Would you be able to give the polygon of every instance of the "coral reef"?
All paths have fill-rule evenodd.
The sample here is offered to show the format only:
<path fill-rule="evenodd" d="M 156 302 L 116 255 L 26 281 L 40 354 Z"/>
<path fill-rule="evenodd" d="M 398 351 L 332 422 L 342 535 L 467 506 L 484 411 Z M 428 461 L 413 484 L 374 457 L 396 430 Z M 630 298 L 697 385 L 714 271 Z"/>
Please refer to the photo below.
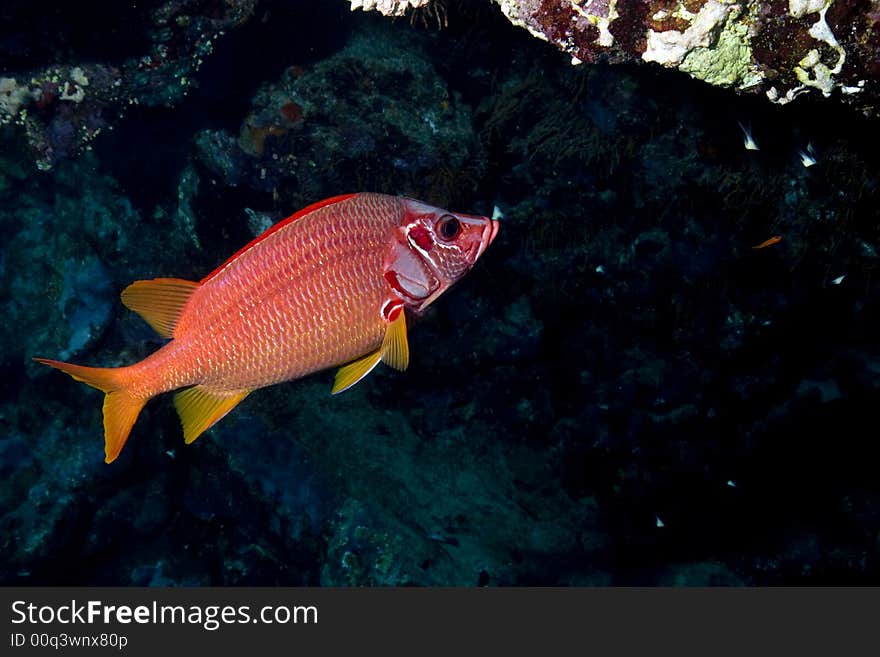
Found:
<path fill-rule="evenodd" d="M 254 11 L 255 0 L 235 0 L 224 3 L 218 12 L 217 3 L 185 0 L 168 0 L 154 9 L 147 30 L 151 46 L 149 51 L 115 65 L 86 62 L 74 65 L 52 65 L 41 69 L 18 72 L 0 71 L 0 143 L 21 139 L 27 143 L 30 157 L 38 169 L 47 170 L 59 161 L 86 148 L 96 136 L 119 121 L 127 107 L 132 105 L 173 106 L 187 93 L 202 62 L 212 51 L 214 42 L 226 32 L 246 22 Z"/>
<path fill-rule="evenodd" d="M 875 73 L 880 56 L 880 24 L 868 5 L 855 5 L 829 0 L 796 0 L 768 3 L 753 0 L 712 0 L 682 3 L 663 0 L 641 3 L 622 0 L 495 0 L 509 20 L 572 55 L 572 61 L 647 61 L 680 70 L 712 85 L 763 94 L 774 102 L 783 104 L 808 91 L 838 96 L 868 112 L 875 112 L 878 90 Z M 235 0 L 217 9 L 214 3 L 170 0 L 151 10 L 144 40 L 149 50 L 119 62 L 101 63 L 90 61 L 20 71 L 0 70 L 0 144 L 24 140 L 34 165 L 43 170 L 87 147 L 101 132 L 117 124 L 129 106 L 175 106 L 191 88 L 202 62 L 211 55 L 216 41 L 247 22 L 254 13 L 256 0 Z M 352 1 L 350 7 L 397 17 L 411 10 L 432 15 L 439 26 L 446 23 L 446 4 L 438 0 Z M 251 148 L 259 149 L 263 139 L 286 127 L 253 125 Z"/>
<path fill-rule="evenodd" d="M 829 97 L 833 91 L 867 110 L 876 111 L 877 81 L 872 63 L 880 54 L 880 37 L 868 5 L 859 7 L 831 0 L 792 0 L 788 3 L 751 0 L 708 0 L 704 2 L 654 2 L 555 0 L 495 0 L 510 20 L 572 55 L 573 61 L 594 61 L 601 56 L 613 61 L 632 61 L 637 58 L 682 71 L 709 84 L 765 94 L 771 101 L 784 104 L 812 88 Z"/>
<path fill-rule="evenodd" d="M 771 101 L 784 104 L 812 88 L 829 97 L 834 91 L 865 109 L 876 111 L 877 83 L 872 63 L 880 54 L 880 38 L 868 6 L 857 8 L 831 0 L 792 0 L 788 3 L 765 3 L 754 0 L 708 0 L 704 2 L 605 2 L 496 0 L 510 20 L 571 54 L 574 61 L 594 61 L 601 55 L 613 61 L 630 61 L 636 58 L 681 70 L 712 85 L 764 93 Z M 846 21 L 841 21 L 839 6 L 845 6 Z"/>
<path fill-rule="evenodd" d="M 430 3 L 432 0 L 350 0 L 351 7 L 352 11 L 359 9 L 366 11 L 374 10 L 386 16 L 402 16 L 410 9 L 414 9 L 422 7 Z"/>
<path fill-rule="evenodd" d="M 616 63 L 637 61 L 652 62 L 684 72 L 711 85 L 764 94 L 772 102 L 784 105 L 805 92 L 816 91 L 827 97 L 833 94 L 871 114 L 878 111 L 877 63 L 880 59 L 880 23 L 873 3 L 851 3 L 844 0 L 797 0 L 765 2 L 761 0 L 552 0 L 493 0 L 512 23 L 526 29 L 534 36 L 551 43 L 570 55 L 574 64 L 604 60 Z M 375 9 L 387 15 L 401 15 L 410 3 L 365 3 L 355 0 L 351 8 Z"/>
<path fill-rule="evenodd" d="M 382 43 L 364 34 L 355 34 L 348 46 L 333 56 L 310 67 L 290 66 L 277 82 L 265 85 L 253 100 L 252 107 L 236 135 L 223 131 L 204 131 L 197 136 L 199 159 L 213 175 L 230 185 L 246 185 L 288 200 L 292 208 L 335 193 L 340 189 L 391 189 L 436 200 L 471 190 L 484 165 L 479 141 L 471 125 L 470 108 L 449 90 L 426 55 L 398 32 L 390 32 Z M 338 89 L 354 90 L 358 93 L 338 94 Z"/>

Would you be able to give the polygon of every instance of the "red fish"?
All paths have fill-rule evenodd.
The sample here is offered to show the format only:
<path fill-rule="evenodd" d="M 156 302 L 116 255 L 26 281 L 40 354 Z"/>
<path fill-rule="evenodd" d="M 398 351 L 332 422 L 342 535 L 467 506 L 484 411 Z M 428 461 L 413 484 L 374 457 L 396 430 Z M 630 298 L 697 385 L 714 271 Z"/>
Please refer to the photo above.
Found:
<path fill-rule="evenodd" d="M 759 244 L 752 247 L 753 250 L 757 250 L 766 248 L 774 245 L 778 243 L 782 240 L 782 235 L 776 235 L 769 238 L 763 242 Z"/>
<path fill-rule="evenodd" d="M 168 278 L 138 281 L 123 290 L 121 300 L 170 341 L 139 363 L 119 368 L 94 368 L 40 358 L 36 359 L 106 393 L 104 401 L 105 460 L 108 464 L 117 458 L 141 409 L 150 397 L 184 387 L 174 398 L 187 444 L 211 427 L 254 390 L 339 365 L 332 392 L 338 393 L 354 385 L 381 361 L 401 371 L 408 366 L 406 312 L 419 313 L 469 271 L 497 234 L 499 222 L 485 217 L 453 213 L 411 199 L 368 193 L 338 196 L 310 206 L 271 227 L 199 282 Z"/>

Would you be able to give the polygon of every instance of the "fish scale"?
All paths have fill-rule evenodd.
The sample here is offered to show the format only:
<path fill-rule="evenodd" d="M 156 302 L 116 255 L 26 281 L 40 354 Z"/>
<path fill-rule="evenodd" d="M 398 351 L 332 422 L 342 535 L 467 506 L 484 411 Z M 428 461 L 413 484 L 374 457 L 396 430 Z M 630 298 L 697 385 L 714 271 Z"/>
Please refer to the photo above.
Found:
<path fill-rule="evenodd" d="M 398 369 L 406 369 L 409 357 L 404 309 L 419 313 L 467 272 L 497 234 L 498 222 L 487 218 L 453 213 L 410 199 L 363 192 L 332 198 L 308 207 L 270 228 L 198 283 L 177 279 L 163 278 L 134 282 L 122 292 L 122 301 L 171 341 L 139 363 L 122 368 L 97 368 L 36 358 L 104 392 L 105 461 L 112 462 L 119 454 L 144 403 L 160 393 L 185 388 L 174 400 L 188 444 L 213 425 L 254 390 L 341 364 L 332 392 L 342 392 L 365 376 L 380 361 Z"/>

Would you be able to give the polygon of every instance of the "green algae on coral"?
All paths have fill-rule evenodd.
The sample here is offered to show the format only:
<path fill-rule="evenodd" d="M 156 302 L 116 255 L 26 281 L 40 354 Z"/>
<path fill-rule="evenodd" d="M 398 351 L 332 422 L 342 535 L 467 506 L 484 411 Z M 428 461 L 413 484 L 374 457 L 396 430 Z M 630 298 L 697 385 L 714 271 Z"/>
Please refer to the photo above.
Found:
<path fill-rule="evenodd" d="M 737 85 L 745 87 L 755 84 L 758 80 L 752 80 L 749 76 L 752 53 L 748 38 L 748 29 L 745 25 L 728 21 L 721 33 L 714 47 L 697 47 L 689 53 L 681 64 L 680 69 L 694 77 L 715 86 L 730 86 Z"/>

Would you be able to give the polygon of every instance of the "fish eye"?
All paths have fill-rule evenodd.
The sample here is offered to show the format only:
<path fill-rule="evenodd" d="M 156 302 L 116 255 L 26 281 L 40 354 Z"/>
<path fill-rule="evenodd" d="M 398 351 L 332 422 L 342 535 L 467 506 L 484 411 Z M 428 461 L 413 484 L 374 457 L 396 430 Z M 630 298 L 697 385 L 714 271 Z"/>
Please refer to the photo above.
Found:
<path fill-rule="evenodd" d="M 438 231 L 441 237 L 445 240 L 452 240 L 461 232 L 461 225 L 458 219 L 450 215 L 445 215 L 438 223 Z"/>

